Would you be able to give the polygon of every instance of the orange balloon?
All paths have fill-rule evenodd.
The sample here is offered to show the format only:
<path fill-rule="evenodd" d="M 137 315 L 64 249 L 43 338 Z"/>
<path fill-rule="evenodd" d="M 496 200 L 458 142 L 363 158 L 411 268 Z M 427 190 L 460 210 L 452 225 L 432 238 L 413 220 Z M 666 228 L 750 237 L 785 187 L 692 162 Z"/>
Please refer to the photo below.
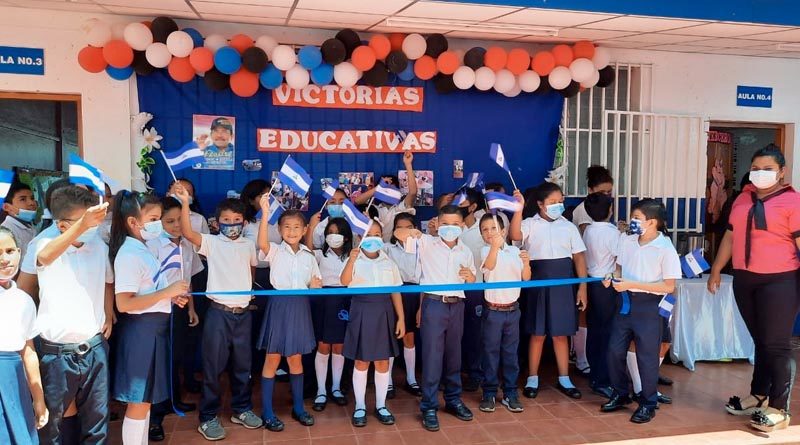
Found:
<path fill-rule="evenodd" d="M 436 61 L 438 71 L 444 74 L 452 74 L 459 68 L 460 64 L 459 58 L 455 51 L 445 51 L 439 55 Z"/>
<path fill-rule="evenodd" d="M 414 66 L 414 72 L 417 77 L 422 80 L 429 80 L 437 74 L 437 63 L 431 56 L 425 55 L 415 61 Z"/>
<path fill-rule="evenodd" d="M 375 34 L 369 41 L 369 47 L 373 49 L 377 58 L 378 59 L 382 60 L 386 58 L 391 50 L 391 43 L 388 37 L 382 34 Z"/>
<path fill-rule="evenodd" d="M 107 66 L 107 62 L 103 55 L 103 48 L 87 46 L 78 52 L 78 62 L 81 67 L 88 72 L 93 73 L 98 73 L 104 71 Z"/>
<path fill-rule="evenodd" d="M 527 50 L 520 48 L 514 48 L 508 54 L 508 59 L 505 67 L 514 74 L 519 75 L 528 69 L 531 62 L 530 56 Z"/>
<path fill-rule="evenodd" d="M 209 48 L 205 47 L 198 47 L 193 49 L 189 56 L 189 62 L 196 72 L 203 73 L 211 69 L 214 65 L 213 54 Z"/>
<path fill-rule="evenodd" d="M 571 47 L 565 44 L 561 44 L 556 46 L 552 49 L 552 53 L 555 59 L 556 66 L 561 66 L 568 67 L 574 59 L 574 55 Z"/>
<path fill-rule="evenodd" d="M 168 73 L 173 80 L 184 83 L 192 80 L 195 75 L 195 70 L 188 57 L 179 58 L 177 57 L 173 57 L 168 66 Z"/>
<path fill-rule="evenodd" d="M 487 49 L 484 58 L 484 65 L 490 68 L 495 72 L 500 70 L 506 67 L 508 56 L 506 52 L 503 48 L 499 47 L 491 47 Z"/>
<path fill-rule="evenodd" d="M 595 47 L 593 43 L 588 41 L 577 41 L 573 46 L 574 59 L 582 58 L 586 58 L 591 60 L 594 55 Z"/>
<path fill-rule="evenodd" d="M 257 93 L 259 86 L 259 80 L 258 75 L 245 69 L 241 69 L 230 76 L 230 86 L 232 90 L 237 96 L 246 98 L 247 97 L 251 97 Z"/>
<path fill-rule="evenodd" d="M 351 64 L 361 71 L 368 71 L 375 65 L 376 59 L 375 51 L 369 46 L 362 45 L 356 48 L 353 52 L 351 58 Z"/>
<path fill-rule="evenodd" d="M 249 36 L 245 34 L 237 34 L 230 39 L 229 45 L 237 50 L 241 54 L 247 49 L 254 46 L 254 40 Z"/>
<path fill-rule="evenodd" d="M 531 67 L 535 72 L 541 76 L 545 76 L 549 75 L 551 71 L 555 68 L 556 64 L 555 59 L 552 53 L 548 51 L 541 51 L 536 53 L 531 62 Z"/>
<path fill-rule="evenodd" d="M 110 40 L 102 49 L 104 58 L 108 63 L 111 66 L 115 68 L 124 68 L 129 66 L 133 60 L 133 50 L 124 40 Z"/>
<path fill-rule="evenodd" d="M 388 36 L 392 51 L 398 51 L 402 50 L 402 44 L 406 37 L 406 35 L 402 33 L 393 33 Z"/>

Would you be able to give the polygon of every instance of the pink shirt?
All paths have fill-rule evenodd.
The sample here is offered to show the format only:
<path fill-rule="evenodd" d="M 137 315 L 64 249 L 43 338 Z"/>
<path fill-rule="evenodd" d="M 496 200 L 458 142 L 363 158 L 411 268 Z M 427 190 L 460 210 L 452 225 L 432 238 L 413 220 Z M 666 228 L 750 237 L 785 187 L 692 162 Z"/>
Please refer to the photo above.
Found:
<path fill-rule="evenodd" d="M 748 216 L 753 204 L 751 193 L 756 190 L 753 184 L 748 184 L 734 202 L 729 219 L 729 227 L 733 236 L 732 257 L 734 269 L 766 274 L 792 271 L 800 268 L 800 259 L 798 259 L 796 240 L 800 235 L 800 194 L 788 186 L 789 190 L 767 199 L 764 203 L 767 226 L 767 230 L 757 230 L 753 221 L 751 231 L 751 246 L 749 266 L 745 266 L 745 251 Z"/>

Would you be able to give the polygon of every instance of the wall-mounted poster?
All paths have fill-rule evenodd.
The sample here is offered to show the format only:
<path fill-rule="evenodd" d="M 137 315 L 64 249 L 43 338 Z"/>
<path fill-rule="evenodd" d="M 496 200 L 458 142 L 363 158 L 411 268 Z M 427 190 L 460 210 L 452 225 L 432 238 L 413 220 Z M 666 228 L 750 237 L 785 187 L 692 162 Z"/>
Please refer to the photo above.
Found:
<path fill-rule="evenodd" d="M 453 178 L 456 179 L 462 179 L 464 175 L 463 166 L 463 160 L 454 160 L 453 163 Z"/>
<path fill-rule="evenodd" d="M 414 206 L 433 206 L 434 200 L 434 173 L 430 170 L 415 170 L 414 172 L 417 185 L 417 196 Z M 398 179 L 400 183 L 400 189 L 403 194 L 407 194 L 409 189 L 408 186 L 408 176 L 405 170 L 398 171 Z"/>
<path fill-rule="evenodd" d="M 280 182 L 278 178 L 278 171 L 273 171 L 271 176 L 274 186 L 272 192 L 272 194 L 278 202 L 282 205 L 285 210 L 293 209 L 294 210 L 307 211 L 309 207 L 309 195 L 306 195 L 306 197 L 302 198 L 296 193 L 293 190 L 289 185 L 285 185 Z"/>
<path fill-rule="evenodd" d="M 373 172 L 339 172 L 339 182 L 340 186 L 345 192 L 350 200 L 353 200 L 361 194 L 371 188 L 375 185 L 375 177 Z"/>
<path fill-rule="evenodd" d="M 235 118 L 229 116 L 207 115 L 193 115 L 193 139 L 204 152 L 204 162 L 197 168 L 215 170 L 235 170 Z"/>

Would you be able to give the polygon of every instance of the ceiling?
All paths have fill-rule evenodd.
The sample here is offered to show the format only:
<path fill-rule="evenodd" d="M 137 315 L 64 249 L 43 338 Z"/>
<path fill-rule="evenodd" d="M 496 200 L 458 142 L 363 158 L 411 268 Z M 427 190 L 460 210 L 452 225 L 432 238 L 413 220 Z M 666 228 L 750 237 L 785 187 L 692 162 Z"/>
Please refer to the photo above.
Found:
<path fill-rule="evenodd" d="M 0 6 L 4 6 L 137 16 L 152 16 L 165 15 L 175 18 L 327 29 L 352 28 L 359 31 L 442 33 L 452 38 L 461 38 L 545 43 L 570 42 L 586 39 L 607 47 L 645 50 L 788 58 L 800 58 L 800 27 L 783 26 L 596 13 L 421 0 L 0 0 Z"/>

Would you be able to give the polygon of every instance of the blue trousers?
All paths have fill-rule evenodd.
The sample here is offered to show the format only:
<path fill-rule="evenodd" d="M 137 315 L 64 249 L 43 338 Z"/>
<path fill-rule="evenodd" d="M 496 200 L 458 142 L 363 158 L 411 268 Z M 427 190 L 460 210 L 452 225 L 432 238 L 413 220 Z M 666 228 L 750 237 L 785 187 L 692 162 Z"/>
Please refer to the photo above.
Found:
<path fill-rule="evenodd" d="M 483 377 L 483 373 L 481 369 L 481 343 L 482 315 L 485 309 L 483 305 L 484 299 L 484 291 L 465 291 L 464 316 L 464 327 L 462 341 L 462 368 L 471 380 L 480 382 Z"/>
<path fill-rule="evenodd" d="M 519 309 L 513 311 L 503 312 L 489 309 L 485 309 L 483 313 L 482 338 L 482 366 L 484 373 L 482 385 L 484 396 L 495 396 L 499 385 L 498 372 L 502 371 L 504 397 L 516 396 L 517 388 L 517 379 L 520 371 L 517 352 L 520 341 L 520 321 L 521 313 Z"/>
<path fill-rule="evenodd" d="M 252 317 L 250 311 L 240 314 L 234 314 L 210 306 L 207 312 L 203 331 L 202 342 L 203 386 L 199 417 L 201 422 L 210 420 L 217 416 L 221 406 L 221 394 L 220 375 L 223 371 L 228 370 L 231 392 L 231 405 L 233 413 L 238 414 L 252 409 L 250 377 L 251 367 L 251 339 Z"/>
<path fill-rule="evenodd" d="M 445 403 L 455 405 L 461 403 L 461 378 L 460 374 L 461 360 L 461 345 L 464 326 L 464 303 L 460 301 L 455 303 L 443 303 L 424 297 L 422 303 L 422 309 L 420 329 L 422 340 L 422 400 L 420 404 L 421 411 L 439 408 L 438 395 L 438 388 L 441 378 L 445 386 L 444 395 Z"/>
<path fill-rule="evenodd" d="M 607 355 L 612 326 L 617 309 L 617 294 L 613 287 L 605 288 L 601 282 L 588 283 L 588 295 L 589 299 L 587 311 L 587 329 L 586 352 L 588 361 L 591 368 L 591 381 L 593 385 L 610 386 Z"/>

